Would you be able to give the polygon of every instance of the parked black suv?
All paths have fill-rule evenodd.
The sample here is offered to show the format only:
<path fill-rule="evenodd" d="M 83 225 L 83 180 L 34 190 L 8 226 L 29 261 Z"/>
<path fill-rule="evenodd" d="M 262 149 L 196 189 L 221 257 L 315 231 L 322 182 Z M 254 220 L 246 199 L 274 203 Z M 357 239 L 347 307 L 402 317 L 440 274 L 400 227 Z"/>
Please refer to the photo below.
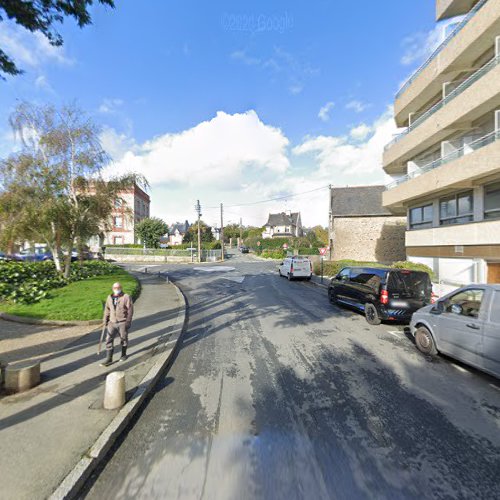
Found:
<path fill-rule="evenodd" d="M 432 284 L 429 275 L 425 272 L 400 269 L 385 268 L 347 267 L 340 271 L 338 275 L 331 280 L 328 291 L 329 298 L 332 303 L 350 306 L 364 312 L 368 324 L 376 325 L 384 321 L 394 321 L 409 322 L 413 313 L 431 302 Z"/>

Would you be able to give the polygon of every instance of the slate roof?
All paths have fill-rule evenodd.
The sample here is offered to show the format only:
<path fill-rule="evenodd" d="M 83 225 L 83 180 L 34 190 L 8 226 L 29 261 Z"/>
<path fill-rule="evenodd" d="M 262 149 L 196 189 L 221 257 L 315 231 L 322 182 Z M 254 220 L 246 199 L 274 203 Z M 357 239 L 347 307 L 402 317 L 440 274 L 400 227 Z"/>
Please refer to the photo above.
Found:
<path fill-rule="evenodd" d="M 169 229 L 169 234 L 174 234 L 177 229 L 181 234 L 185 234 L 188 230 L 189 229 L 189 225 L 188 221 L 183 222 L 185 223 L 180 223 L 172 224 Z"/>
<path fill-rule="evenodd" d="M 375 185 L 373 186 L 367 186 L 332 188 L 330 192 L 331 202 L 330 208 L 333 217 L 375 216 L 385 216 L 392 215 L 391 212 L 382 206 L 382 194 L 385 189 L 384 185 Z"/>
<path fill-rule="evenodd" d="M 269 214 L 268 221 L 265 226 L 273 226 L 271 227 L 280 226 L 285 226 L 289 225 L 293 226 L 297 226 L 300 214 L 299 212 L 293 213 L 289 215 L 283 212 L 276 214 Z"/>

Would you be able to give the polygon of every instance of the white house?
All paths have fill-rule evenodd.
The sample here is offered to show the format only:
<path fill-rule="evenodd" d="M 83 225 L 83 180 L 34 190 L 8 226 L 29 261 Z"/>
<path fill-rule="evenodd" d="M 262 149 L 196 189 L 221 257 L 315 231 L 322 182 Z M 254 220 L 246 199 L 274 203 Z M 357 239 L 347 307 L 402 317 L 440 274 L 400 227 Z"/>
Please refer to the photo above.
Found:
<path fill-rule="evenodd" d="M 179 245 L 183 243 L 183 239 L 189 228 L 189 224 L 187 220 L 183 223 L 172 224 L 169 229 L 168 236 L 168 242 L 169 246 Z"/>
<path fill-rule="evenodd" d="M 269 214 L 268 221 L 265 225 L 262 235 L 263 239 L 278 237 L 299 237 L 303 236 L 302 226 L 300 212 L 283 212 L 276 214 Z"/>

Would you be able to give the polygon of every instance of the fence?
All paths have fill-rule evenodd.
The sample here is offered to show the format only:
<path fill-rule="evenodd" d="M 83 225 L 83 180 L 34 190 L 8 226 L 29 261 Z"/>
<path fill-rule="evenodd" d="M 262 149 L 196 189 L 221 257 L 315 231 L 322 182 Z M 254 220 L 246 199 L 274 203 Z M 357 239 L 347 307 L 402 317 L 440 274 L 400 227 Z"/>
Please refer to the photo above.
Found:
<path fill-rule="evenodd" d="M 158 249 L 114 247 L 105 249 L 105 259 L 128 261 L 134 261 L 177 262 L 195 262 L 199 259 L 197 250 L 181 249 Z M 201 261 L 206 262 L 217 261 L 221 260 L 223 250 L 217 249 L 215 250 L 201 250 Z"/>

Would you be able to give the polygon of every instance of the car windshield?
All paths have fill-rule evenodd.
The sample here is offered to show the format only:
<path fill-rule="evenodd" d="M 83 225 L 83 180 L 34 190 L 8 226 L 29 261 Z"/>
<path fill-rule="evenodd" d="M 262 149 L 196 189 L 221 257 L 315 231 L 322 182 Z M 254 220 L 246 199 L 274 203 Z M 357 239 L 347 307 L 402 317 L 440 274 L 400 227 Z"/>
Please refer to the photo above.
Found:
<path fill-rule="evenodd" d="M 416 297 L 428 297 L 432 292 L 432 285 L 428 274 L 424 272 L 410 271 L 400 271 L 396 272 L 391 272 L 389 278 L 389 285 L 390 289 L 404 293 L 409 296 Z"/>

